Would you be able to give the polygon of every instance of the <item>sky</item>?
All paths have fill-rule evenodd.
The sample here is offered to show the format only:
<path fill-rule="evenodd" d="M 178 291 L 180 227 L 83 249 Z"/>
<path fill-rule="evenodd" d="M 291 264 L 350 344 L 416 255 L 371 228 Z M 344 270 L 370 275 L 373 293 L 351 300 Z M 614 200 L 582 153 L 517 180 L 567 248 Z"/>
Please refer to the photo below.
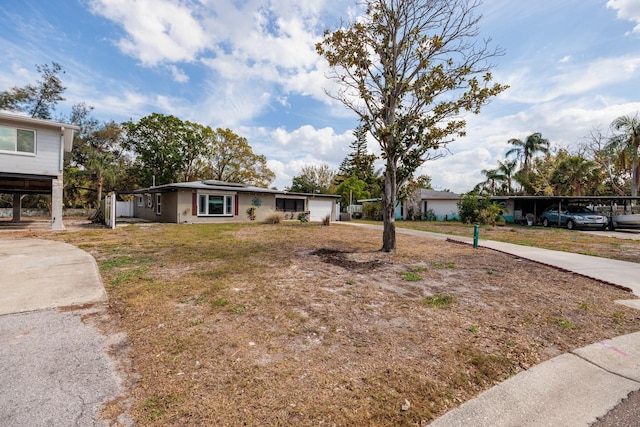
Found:
<path fill-rule="evenodd" d="M 34 65 L 58 62 L 64 69 L 65 101 L 57 106 L 55 118 L 68 117 L 72 105 L 82 102 L 94 107 L 93 116 L 101 121 L 135 121 L 154 112 L 170 115 L 216 128 L 228 128 L 248 140 L 255 153 L 265 155 L 277 177 L 272 185 L 283 190 L 304 166 L 325 164 L 336 171 L 349 152 L 358 118 L 324 93 L 331 88 L 326 62 L 314 50 L 325 29 L 332 30 L 360 13 L 355 0 L 4 0 L 0 4 L 0 90 L 37 83 L 39 76 Z M 479 8 L 481 37 L 491 38 L 492 46 L 504 49 L 504 55 L 494 58 L 493 80 L 511 87 L 482 108 L 481 114 L 467 117 L 466 136 L 449 143 L 446 157 L 426 162 L 416 173 L 430 175 L 434 189 L 467 192 L 484 179 L 481 170 L 495 168 L 509 148 L 508 139 L 523 139 L 538 131 L 556 148 L 576 149 L 595 128 L 605 132 L 616 117 L 640 113 L 640 0 L 485 0 Z M 376 140 L 370 139 L 367 146 L 373 154 L 381 153 Z"/>

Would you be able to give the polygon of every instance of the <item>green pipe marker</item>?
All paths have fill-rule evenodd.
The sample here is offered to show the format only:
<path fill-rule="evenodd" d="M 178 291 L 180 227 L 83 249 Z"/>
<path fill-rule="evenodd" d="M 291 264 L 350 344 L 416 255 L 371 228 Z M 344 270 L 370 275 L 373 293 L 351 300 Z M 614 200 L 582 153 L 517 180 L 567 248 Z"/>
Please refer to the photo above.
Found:
<path fill-rule="evenodd" d="M 474 232 L 473 247 L 476 248 L 478 247 L 479 233 L 480 228 L 479 225 L 474 225 Z"/>

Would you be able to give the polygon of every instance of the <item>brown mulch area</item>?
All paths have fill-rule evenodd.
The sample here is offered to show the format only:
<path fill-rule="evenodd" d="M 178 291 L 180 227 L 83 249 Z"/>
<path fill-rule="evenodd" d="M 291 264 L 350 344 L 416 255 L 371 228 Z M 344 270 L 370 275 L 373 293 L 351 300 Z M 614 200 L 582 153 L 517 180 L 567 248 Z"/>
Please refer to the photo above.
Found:
<path fill-rule="evenodd" d="M 633 299 L 632 295 L 593 280 L 484 249 L 440 241 L 398 235 L 398 251 L 394 255 L 378 252 L 382 233 L 342 226 L 255 225 L 247 226 L 159 226 L 63 233 L 52 236 L 73 243 L 93 254 L 99 262 L 110 300 L 111 330 L 128 332 L 129 348 L 113 350 L 129 360 L 128 375 L 136 380 L 123 398 L 106 408 L 105 417 L 112 420 L 121 412 L 127 410 L 140 425 L 269 425 L 409 426 L 422 425 L 507 378 L 559 354 L 608 338 L 640 330 L 640 312 L 614 303 L 618 299 Z"/>

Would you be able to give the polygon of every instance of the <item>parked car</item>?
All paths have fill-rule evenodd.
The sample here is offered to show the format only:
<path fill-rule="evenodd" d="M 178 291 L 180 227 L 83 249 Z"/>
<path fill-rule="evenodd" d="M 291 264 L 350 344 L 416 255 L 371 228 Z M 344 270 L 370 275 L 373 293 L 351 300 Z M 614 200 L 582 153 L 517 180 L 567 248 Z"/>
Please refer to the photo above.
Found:
<path fill-rule="evenodd" d="M 613 215 L 612 220 L 611 229 L 613 230 L 617 228 L 624 228 L 626 229 L 631 228 L 636 229 L 640 228 L 640 214 L 626 214 L 622 215 Z"/>
<path fill-rule="evenodd" d="M 560 214 L 560 225 L 565 226 L 570 230 L 579 228 L 590 229 L 599 229 L 603 230 L 607 228 L 609 220 L 607 216 L 599 214 L 586 207 L 580 206 L 562 206 Z M 546 208 L 541 217 L 543 226 L 558 225 L 558 205 L 553 205 Z"/>

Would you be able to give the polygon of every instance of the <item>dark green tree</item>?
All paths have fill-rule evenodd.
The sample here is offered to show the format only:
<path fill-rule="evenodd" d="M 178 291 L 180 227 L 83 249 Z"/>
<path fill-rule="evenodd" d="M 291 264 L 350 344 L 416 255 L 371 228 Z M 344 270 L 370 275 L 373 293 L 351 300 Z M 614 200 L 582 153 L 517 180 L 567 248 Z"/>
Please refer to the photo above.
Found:
<path fill-rule="evenodd" d="M 367 183 L 356 176 L 351 176 L 339 184 L 334 193 L 343 197 L 339 201 L 346 206 L 359 200 L 372 198 L 368 188 Z"/>
<path fill-rule="evenodd" d="M 189 134 L 189 125 L 175 116 L 152 113 L 151 115 L 144 117 L 137 122 L 129 121 L 122 124 L 125 134 L 122 146 L 133 153 L 135 165 L 141 186 L 145 187 L 150 186 L 155 182 L 156 185 L 167 184 L 181 181 L 192 164 L 193 159 L 206 152 L 207 146 Z"/>
<path fill-rule="evenodd" d="M 595 162 L 578 155 L 571 155 L 559 161 L 554 170 L 552 175 L 551 182 L 556 189 L 556 194 L 565 195 L 583 196 L 586 189 L 591 196 L 596 192 L 599 185 L 602 181 L 600 170 Z"/>
<path fill-rule="evenodd" d="M 332 193 L 332 189 L 334 178 L 334 173 L 327 164 L 319 166 L 312 165 L 302 167 L 300 174 L 296 176 L 292 179 L 292 185 L 286 189 L 287 191 L 294 192 L 316 194 L 327 194 Z"/>

